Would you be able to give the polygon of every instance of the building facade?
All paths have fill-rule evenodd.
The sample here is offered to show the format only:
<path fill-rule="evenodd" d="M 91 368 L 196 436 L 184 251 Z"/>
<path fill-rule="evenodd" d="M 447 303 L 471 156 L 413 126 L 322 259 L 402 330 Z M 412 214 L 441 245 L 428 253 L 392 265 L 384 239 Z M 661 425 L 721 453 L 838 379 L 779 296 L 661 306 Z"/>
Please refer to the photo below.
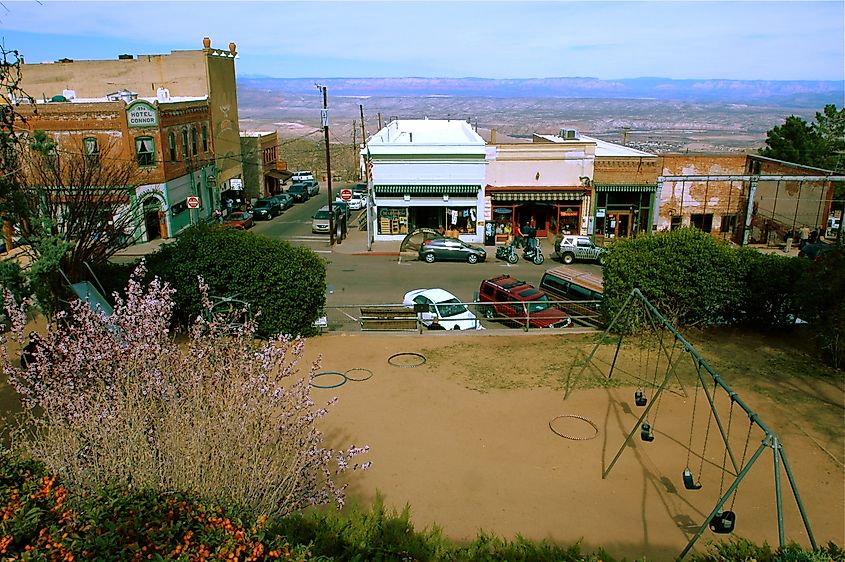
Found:
<path fill-rule="evenodd" d="M 245 132 L 241 134 L 241 152 L 243 156 L 244 186 L 244 194 L 247 200 L 278 194 L 282 189 L 282 184 L 293 175 L 287 169 L 286 163 L 277 159 L 279 150 L 277 132 Z"/>
<path fill-rule="evenodd" d="M 369 139 L 362 153 L 367 164 L 369 188 L 373 203 L 368 209 L 370 231 L 374 240 L 401 240 L 414 229 L 424 227 L 444 230 L 469 242 L 483 242 L 484 206 L 483 188 L 485 180 L 486 156 L 484 140 L 463 120 L 394 120 Z"/>
<path fill-rule="evenodd" d="M 74 61 L 65 58 L 53 63 L 23 64 L 21 88 L 34 98 L 49 99 L 71 89 L 78 98 L 99 98 L 116 91 L 125 90 L 132 92 L 140 98 L 156 98 L 160 89 L 164 89 L 175 98 L 206 98 L 210 115 L 208 134 L 215 148 L 215 171 L 212 175 L 212 184 L 217 186 L 214 198 L 219 202 L 221 192 L 242 183 L 243 175 L 234 62 L 237 54 L 234 42 L 225 49 L 211 49 L 211 41 L 205 37 L 202 50 L 173 51 L 169 54 L 147 55 L 121 55 L 115 60 Z"/>
<path fill-rule="evenodd" d="M 125 92 L 102 98 L 77 98 L 69 91 L 64 92 L 71 97 L 59 96 L 33 104 L 21 103 L 17 108 L 25 120 L 24 125 L 29 133 L 44 131 L 57 145 L 57 154 L 80 153 L 87 159 L 97 158 L 97 165 L 105 167 L 131 165 L 138 169 L 132 176 L 138 182 L 126 187 L 126 200 L 117 212 L 130 214 L 132 219 L 118 221 L 132 226 L 125 235 L 138 242 L 174 236 L 195 222 L 207 220 L 214 208 L 216 188 L 213 179 L 215 158 L 208 101 L 204 98 L 175 98 L 160 92 L 159 98 L 137 98 Z M 196 197 L 199 205 L 197 209 L 188 209 L 188 197 Z"/>

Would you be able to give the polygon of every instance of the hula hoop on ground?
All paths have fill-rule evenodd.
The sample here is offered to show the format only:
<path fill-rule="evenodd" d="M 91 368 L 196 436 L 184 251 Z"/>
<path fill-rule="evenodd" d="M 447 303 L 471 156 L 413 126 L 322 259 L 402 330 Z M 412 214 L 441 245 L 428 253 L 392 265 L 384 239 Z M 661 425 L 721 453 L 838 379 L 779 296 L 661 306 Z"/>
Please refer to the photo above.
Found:
<path fill-rule="evenodd" d="M 315 388 L 327 389 L 336 388 L 346 383 L 348 379 L 344 373 L 331 371 L 317 373 L 312 377 L 311 386 Z M 324 377 L 325 376 L 337 376 L 342 378 L 339 383 L 326 385 L 316 384 L 314 381 L 320 377 Z"/>
<path fill-rule="evenodd" d="M 390 356 L 387 361 L 391 365 L 402 368 L 412 368 L 417 367 L 424 364 L 426 360 L 425 356 L 417 353 L 411 352 L 401 352 Z M 415 358 L 419 361 L 417 363 L 403 364 L 395 362 L 394 360 L 400 357 L 406 357 Z"/>
<path fill-rule="evenodd" d="M 553 418 L 549 423 L 549 427 L 554 434 L 567 439 L 579 441 L 584 440 L 589 440 L 594 438 L 598 435 L 599 431 L 595 423 L 583 416 L 572 414 L 565 414 Z M 593 435 L 587 436 L 585 437 L 573 436 L 561 433 L 554 428 L 553 423 L 557 420 L 563 418 L 572 418 L 584 421 L 591 426 L 594 432 Z"/>
<path fill-rule="evenodd" d="M 348 370 L 344 373 L 348 381 L 353 381 L 358 382 L 365 381 L 369 379 L 373 376 L 373 372 L 371 370 L 364 368 L 352 368 Z M 368 373 L 364 376 L 360 378 L 356 378 L 349 376 L 349 373 L 358 372 L 358 371 Z"/>

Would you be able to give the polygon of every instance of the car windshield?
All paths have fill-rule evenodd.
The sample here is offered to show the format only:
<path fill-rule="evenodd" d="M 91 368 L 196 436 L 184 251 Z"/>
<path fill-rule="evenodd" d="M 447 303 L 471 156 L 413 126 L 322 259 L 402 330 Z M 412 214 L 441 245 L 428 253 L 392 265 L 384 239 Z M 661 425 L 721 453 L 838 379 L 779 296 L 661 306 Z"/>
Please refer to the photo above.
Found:
<path fill-rule="evenodd" d="M 262 208 L 270 206 L 270 202 L 265 200 L 258 200 L 254 205 L 255 208 Z"/>
<path fill-rule="evenodd" d="M 436 306 L 438 311 L 439 316 L 446 318 L 458 315 L 467 312 L 467 307 L 455 298 L 453 298 L 437 304 Z"/>
<path fill-rule="evenodd" d="M 528 303 L 528 307 L 529 313 L 534 313 L 543 311 L 552 307 L 548 301 L 548 297 L 546 295 L 542 295 L 538 300 L 532 301 Z"/>

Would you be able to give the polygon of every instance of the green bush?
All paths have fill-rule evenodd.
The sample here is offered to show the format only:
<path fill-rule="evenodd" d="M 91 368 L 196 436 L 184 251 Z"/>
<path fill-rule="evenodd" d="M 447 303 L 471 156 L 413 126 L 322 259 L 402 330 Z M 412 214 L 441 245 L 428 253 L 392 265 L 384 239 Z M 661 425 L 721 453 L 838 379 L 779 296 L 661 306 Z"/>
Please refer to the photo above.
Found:
<path fill-rule="evenodd" d="M 165 245 L 148 259 L 149 273 L 167 280 L 176 291 L 174 318 L 181 327 L 188 326 L 202 311 L 197 277 L 202 277 L 208 285 L 210 296 L 236 297 L 249 303 L 253 312 L 260 311 L 257 334 L 262 337 L 272 337 L 279 334 L 296 335 L 312 335 L 315 331 L 313 324 L 325 303 L 326 266 L 324 261 L 311 250 L 227 227 L 199 225 L 181 234 L 174 243 Z"/>
<path fill-rule="evenodd" d="M 827 255 L 819 261 L 810 262 L 797 287 L 796 297 L 800 317 L 811 325 L 813 339 L 823 358 L 827 363 L 837 368 L 845 367 L 845 251 L 840 249 Z"/>
<path fill-rule="evenodd" d="M 738 272 L 738 254 L 727 244 L 695 228 L 682 228 L 653 235 L 641 235 L 636 238 L 614 242 L 605 260 L 603 314 L 611 320 L 623 307 L 632 290 L 636 287 L 675 326 L 705 326 L 729 323 L 740 308 L 743 293 Z M 639 328 L 643 319 L 630 315 L 616 323 L 621 331 Z"/>
<path fill-rule="evenodd" d="M 737 323 L 745 323 L 761 329 L 785 327 L 794 323 L 798 307 L 796 302 L 798 285 L 806 272 L 809 261 L 805 259 L 762 253 L 754 249 L 744 248 L 737 251 L 738 259 L 738 271 L 742 293 L 742 303 L 736 317 Z"/>

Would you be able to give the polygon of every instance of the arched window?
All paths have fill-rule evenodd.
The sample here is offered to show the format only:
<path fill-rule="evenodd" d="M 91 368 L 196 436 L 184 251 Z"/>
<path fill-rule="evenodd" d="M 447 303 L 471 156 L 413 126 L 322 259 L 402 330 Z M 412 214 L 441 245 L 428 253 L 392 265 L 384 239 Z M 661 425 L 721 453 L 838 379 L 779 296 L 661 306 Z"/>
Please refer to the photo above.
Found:
<path fill-rule="evenodd" d="M 203 152 L 208 152 L 208 135 L 207 126 L 203 124 L 201 131 Z"/>
<path fill-rule="evenodd" d="M 195 127 L 191 127 L 191 152 L 193 156 L 197 156 L 197 131 Z"/>
<path fill-rule="evenodd" d="M 174 133 L 170 131 L 169 138 L 169 149 L 170 161 L 173 162 L 177 161 L 176 138 Z"/>
<path fill-rule="evenodd" d="M 182 132 L 182 145 L 183 151 L 182 149 L 183 156 L 187 158 L 189 154 L 188 149 L 188 133 L 187 129 L 183 129 Z"/>
<path fill-rule="evenodd" d="M 99 149 L 96 137 L 87 137 L 83 139 L 83 148 L 86 159 L 89 166 L 95 166 L 99 164 Z"/>
<path fill-rule="evenodd" d="M 138 137 L 135 139 L 136 147 L 136 153 L 137 161 L 139 166 L 153 166 L 156 164 L 154 139 L 151 137 Z"/>

